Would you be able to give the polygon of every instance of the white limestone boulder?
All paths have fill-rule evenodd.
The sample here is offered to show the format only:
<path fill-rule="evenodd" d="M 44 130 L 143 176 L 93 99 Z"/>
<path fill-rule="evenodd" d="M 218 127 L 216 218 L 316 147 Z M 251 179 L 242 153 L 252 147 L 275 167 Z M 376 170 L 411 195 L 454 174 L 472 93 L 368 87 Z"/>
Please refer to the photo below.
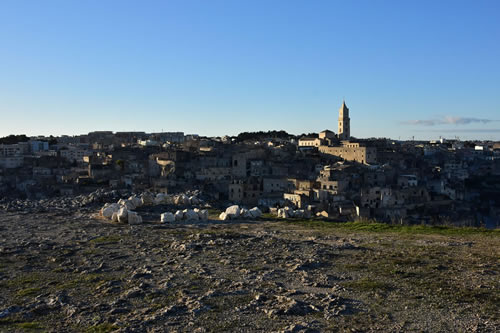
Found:
<path fill-rule="evenodd" d="M 184 220 L 192 222 L 194 221 L 198 221 L 199 219 L 199 215 L 195 211 L 191 209 L 186 209 L 184 213 Z"/>
<path fill-rule="evenodd" d="M 164 223 L 170 223 L 175 222 L 175 216 L 174 214 L 170 212 L 166 212 L 166 213 L 161 214 L 161 222 Z"/>
<path fill-rule="evenodd" d="M 182 221 L 184 213 L 180 210 L 178 210 L 175 214 L 174 213 L 175 221 Z"/>
<path fill-rule="evenodd" d="M 118 211 L 120 207 L 118 204 L 114 203 L 112 204 L 105 204 L 103 208 L 102 208 L 100 212 L 101 216 L 102 216 L 109 219 L 112 218 L 113 213 L 117 212 Z"/>
<path fill-rule="evenodd" d="M 207 221 L 209 217 L 209 215 L 208 210 L 204 209 L 205 210 L 201 210 L 198 212 L 199 218 L 202 221 Z"/>
<path fill-rule="evenodd" d="M 100 212 L 101 216 L 102 214 L 102 210 L 103 210 L 111 205 L 110 203 L 105 203 L 101 209 Z"/>
<path fill-rule="evenodd" d="M 180 200 L 181 204 L 185 205 L 189 205 L 191 204 L 190 200 L 188 196 L 184 194 L 181 194 L 179 197 L 179 202 Z"/>
<path fill-rule="evenodd" d="M 142 205 L 142 200 L 138 197 L 136 195 L 132 195 L 134 196 L 129 197 L 128 201 L 132 202 L 133 205 L 137 208 L 137 207 L 141 207 Z"/>
<path fill-rule="evenodd" d="M 189 197 L 190 204 L 193 205 L 197 205 L 201 202 L 200 201 L 196 196 L 193 196 Z"/>
<path fill-rule="evenodd" d="M 136 207 L 135 205 L 132 201 L 128 200 L 125 200 L 121 199 L 119 202 L 120 206 L 124 207 L 129 210 L 133 210 L 137 208 Z"/>
<path fill-rule="evenodd" d="M 165 199 L 165 197 L 166 197 L 164 193 L 158 193 L 154 199 L 154 201 L 155 205 L 159 205 L 164 203 Z"/>
<path fill-rule="evenodd" d="M 240 211 L 240 217 L 245 218 L 243 219 L 251 218 L 251 216 L 248 209 L 244 208 L 241 208 Z"/>
<path fill-rule="evenodd" d="M 228 207 L 225 212 L 225 213 L 229 218 L 230 219 L 236 219 L 240 217 L 240 211 L 241 211 L 239 206 L 238 205 L 235 205 Z"/>
<path fill-rule="evenodd" d="M 118 217 L 118 212 L 115 212 L 112 214 L 111 221 L 117 223 L 115 222 L 119 222 Z"/>
<path fill-rule="evenodd" d="M 188 198 L 185 194 L 181 194 L 174 197 L 174 204 L 177 205 L 188 205 L 190 204 L 189 197 Z"/>
<path fill-rule="evenodd" d="M 128 211 L 126 207 L 121 207 L 117 214 L 117 216 L 118 222 L 123 223 L 128 223 Z"/>
<path fill-rule="evenodd" d="M 315 215 L 318 217 L 328 218 L 329 217 L 329 213 L 326 211 L 323 211 L 319 212 Z"/>
<path fill-rule="evenodd" d="M 252 218 L 258 218 L 262 215 L 262 211 L 257 207 L 255 207 L 249 210 L 249 214 L 250 214 Z"/>
<path fill-rule="evenodd" d="M 142 218 L 137 212 L 129 211 L 128 212 L 128 224 L 133 225 L 135 225 L 142 224 Z"/>
<path fill-rule="evenodd" d="M 222 212 L 219 216 L 219 220 L 224 221 L 226 221 L 230 219 L 230 217 L 224 212 Z"/>

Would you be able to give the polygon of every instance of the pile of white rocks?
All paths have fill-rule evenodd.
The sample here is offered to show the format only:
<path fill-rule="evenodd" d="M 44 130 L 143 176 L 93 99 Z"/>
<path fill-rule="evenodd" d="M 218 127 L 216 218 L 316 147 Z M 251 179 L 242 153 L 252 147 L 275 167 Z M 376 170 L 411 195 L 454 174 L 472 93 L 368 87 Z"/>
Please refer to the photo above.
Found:
<path fill-rule="evenodd" d="M 102 217 L 109 219 L 113 222 L 127 223 L 133 225 L 142 223 L 142 217 L 132 210 L 136 208 L 131 200 L 125 200 L 121 199 L 118 203 L 106 204 L 104 206 L 101 210 L 100 213 Z"/>
<path fill-rule="evenodd" d="M 291 218 L 311 218 L 312 215 L 310 210 L 302 210 L 304 209 L 295 210 L 289 207 L 286 207 L 278 209 L 277 214 L 278 218 L 284 218 L 282 219 Z"/>
<path fill-rule="evenodd" d="M 170 223 L 183 221 L 187 222 L 204 221 L 208 221 L 208 210 L 205 209 L 201 210 L 197 208 L 192 209 L 178 210 L 174 213 L 168 212 L 161 214 L 161 222 L 166 223 Z"/>
<path fill-rule="evenodd" d="M 171 195 L 163 193 L 159 193 L 152 197 L 147 196 L 148 204 L 153 204 L 158 205 L 162 204 L 177 205 L 182 206 L 197 205 L 202 204 L 202 200 L 195 195 L 189 196 L 183 193 L 176 195 Z"/>
<path fill-rule="evenodd" d="M 197 205 L 202 204 L 202 200 L 199 199 L 196 194 L 189 196 L 186 194 L 171 195 L 163 193 L 153 194 L 149 192 L 145 192 L 139 195 L 133 195 L 126 199 L 121 199 L 116 203 L 106 203 L 100 211 L 101 216 L 115 222 L 134 224 L 138 224 L 142 223 L 142 217 L 133 211 L 139 207 L 149 205 L 157 205 L 166 204 L 183 206 L 190 205 Z M 183 211 L 177 211 L 175 214 L 171 213 L 164 213 L 161 218 L 163 222 L 208 220 L 208 211 L 196 209 L 186 209 Z"/>
<path fill-rule="evenodd" d="M 229 220 L 240 219 L 254 219 L 260 217 L 262 214 L 261 210 L 257 207 L 255 207 L 251 209 L 241 208 L 241 207 L 237 205 L 233 205 L 233 206 L 228 207 L 225 212 L 223 212 L 219 215 L 219 219 L 223 221 Z"/>

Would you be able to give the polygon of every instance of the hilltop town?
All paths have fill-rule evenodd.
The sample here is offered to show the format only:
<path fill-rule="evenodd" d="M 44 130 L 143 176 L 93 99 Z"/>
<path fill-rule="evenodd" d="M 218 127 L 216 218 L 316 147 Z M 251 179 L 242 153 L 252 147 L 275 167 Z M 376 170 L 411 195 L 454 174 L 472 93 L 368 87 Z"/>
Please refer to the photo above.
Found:
<path fill-rule="evenodd" d="M 372 220 L 402 224 L 442 224 L 495 227 L 499 225 L 500 199 L 500 142 L 446 140 L 426 141 L 400 141 L 388 139 L 357 139 L 350 136 L 351 127 L 348 107 L 344 101 L 339 109 L 337 134 L 330 130 L 296 136 L 282 131 L 243 133 L 235 137 L 203 137 L 176 132 L 147 133 L 99 131 L 77 136 L 43 137 L 11 136 L 0 139 L 0 203 L 4 208 L 13 209 L 29 206 L 38 201 L 58 197 L 75 197 L 99 191 L 120 191 L 132 194 L 147 191 L 170 194 L 199 191 L 205 200 L 215 207 L 222 208 L 235 204 L 250 208 L 258 205 L 264 212 L 278 213 L 275 208 L 287 206 L 339 221 Z"/>
<path fill-rule="evenodd" d="M 11 136 L 1 139 L 0 152 L 0 331 L 115 332 L 204 332 L 267 331 L 271 332 L 470 331 L 495 332 L 499 324 L 498 233 L 500 202 L 500 144 L 441 140 L 428 142 L 352 138 L 348 106 L 344 102 L 340 108 L 337 134 L 330 130 L 296 136 L 281 131 L 242 133 L 235 137 L 208 138 L 180 133 L 94 132 L 82 136 L 40 137 Z"/>

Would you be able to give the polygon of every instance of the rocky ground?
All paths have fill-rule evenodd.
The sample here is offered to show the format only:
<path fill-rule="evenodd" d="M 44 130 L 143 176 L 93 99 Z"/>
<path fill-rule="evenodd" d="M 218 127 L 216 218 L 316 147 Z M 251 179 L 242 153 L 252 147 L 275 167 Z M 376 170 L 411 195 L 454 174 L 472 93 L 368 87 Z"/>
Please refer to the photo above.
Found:
<path fill-rule="evenodd" d="M 159 224 L 159 215 L 145 214 L 145 224 L 136 226 L 110 223 L 96 217 L 93 210 L 80 209 L 75 212 L 54 209 L 35 213 L 28 211 L 0 211 L 0 331 L 99 332 L 152 332 L 273 331 L 294 332 L 339 331 L 359 332 L 370 331 L 420 332 L 461 331 L 495 332 L 500 326 L 500 266 L 499 259 L 500 239 L 497 234 L 445 235 L 354 231 L 344 228 L 316 228 L 271 220 L 165 224 Z"/>

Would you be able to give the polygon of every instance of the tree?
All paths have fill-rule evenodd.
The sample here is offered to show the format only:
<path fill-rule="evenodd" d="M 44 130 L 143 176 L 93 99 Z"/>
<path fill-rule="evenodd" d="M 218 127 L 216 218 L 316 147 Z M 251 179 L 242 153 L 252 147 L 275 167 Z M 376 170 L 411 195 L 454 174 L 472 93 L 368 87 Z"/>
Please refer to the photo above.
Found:
<path fill-rule="evenodd" d="M 0 138 L 0 144 L 15 144 L 21 142 L 25 142 L 29 141 L 29 139 L 26 135 L 22 134 L 23 135 L 8 135 L 10 136 Z"/>
<path fill-rule="evenodd" d="M 264 131 L 254 132 L 243 132 L 239 134 L 236 138 L 237 143 L 238 142 L 242 142 L 248 140 L 260 140 L 270 138 L 275 138 L 288 139 L 294 136 L 289 134 L 286 131 L 282 130 L 278 131 L 274 130 L 273 131 L 269 131 L 265 132 Z"/>

